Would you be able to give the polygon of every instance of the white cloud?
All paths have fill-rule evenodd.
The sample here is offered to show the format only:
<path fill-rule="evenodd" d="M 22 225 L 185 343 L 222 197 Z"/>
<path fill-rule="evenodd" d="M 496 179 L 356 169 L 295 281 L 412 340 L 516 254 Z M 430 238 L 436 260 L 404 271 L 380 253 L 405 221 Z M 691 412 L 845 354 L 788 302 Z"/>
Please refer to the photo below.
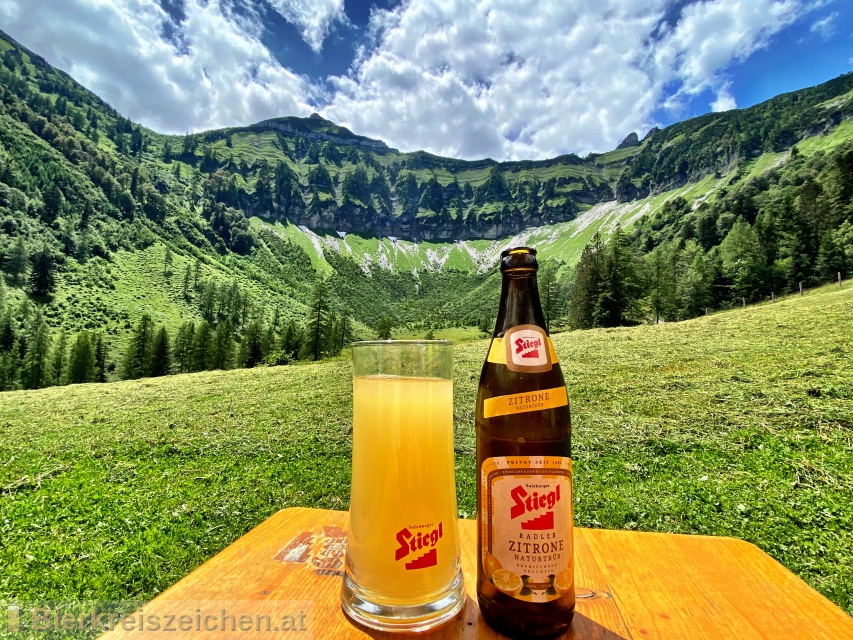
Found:
<path fill-rule="evenodd" d="M 324 41 L 330 30 L 332 23 L 340 21 L 347 21 L 344 11 L 344 0 L 270 0 L 271 6 L 288 21 L 299 28 L 303 39 L 316 53 L 320 52 Z"/>
<path fill-rule="evenodd" d="M 684 7 L 674 25 L 662 21 L 670 5 L 664 0 L 606 0 L 545 3 L 533 0 L 499 0 L 471 2 L 439 0 L 413 0 L 393 10 L 375 10 L 372 19 L 373 47 L 363 52 L 350 76 L 332 79 L 337 92 L 324 114 L 364 134 L 378 136 L 406 150 L 423 148 L 433 152 L 462 157 L 543 158 L 571 151 L 609 150 L 630 131 L 644 132 L 654 124 L 652 114 L 661 106 L 678 112 L 686 101 L 708 90 L 717 97 L 710 106 L 717 111 L 737 107 L 729 88 L 726 69 L 767 45 L 771 37 L 793 22 L 806 9 L 796 0 L 709 0 Z"/>
<path fill-rule="evenodd" d="M 697 0 L 683 7 L 670 0 L 409 0 L 392 10 L 373 8 L 367 38 L 348 75 L 331 78 L 331 93 L 282 66 L 261 42 L 264 27 L 257 15 L 234 15 L 225 0 L 185 0 L 185 21 L 170 27 L 178 32 L 179 48 L 161 37 L 162 25 L 171 20 L 154 0 L 0 0 L 2 28 L 98 93 L 126 115 L 158 130 L 174 132 L 244 124 L 279 115 L 309 115 L 318 101 L 327 101 L 321 113 L 361 134 L 375 136 L 403 150 L 422 149 L 455 157 L 543 158 L 569 152 L 610 150 L 632 130 L 644 135 L 661 109 L 681 118 L 686 104 L 707 93 L 714 111 L 737 107 L 730 88 L 730 69 L 770 42 L 774 35 L 820 5 L 824 0 Z M 333 24 L 347 22 L 343 0 L 271 0 L 273 8 L 299 29 L 306 42 L 318 53 Z"/>
<path fill-rule="evenodd" d="M 736 100 L 733 95 L 731 95 L 728 84 L 718 90 L 716 101 L 711 103 L 711 109 L 715 112 L 720 112 L 735 109 L 737 108 Z"/>
<path fill-rule="evenodd" d="M 825 41 L 832 37 L 836 32 L 836 21 L 839 15 L 839 12 L 834 12 L 821 19 L 817 20 L 810 25 L 810 32 L 817 35 L 821 39 Z"/>
<path fill-rule="evenodd" d="M 312 110 L 308 103 L 314 91 L 309 82 L 281 66 L 260 41 L 260 25 L 247 18 L 229 15 L 218 0 L 187 0 L 184 6 L 186 18 L 179 27 L 187 53 L 179 53 L 173 45 L 160 37 L 161 25 L 170 18 L 153 0 L 127 0 L 121 3 L 96 0 L 0 0 L 0 10 L 7 19 L 3 26 L 11 35 L 111 103 L 124 115 L 160 131 L 176 133 L 256 122 L 261 119 L 285 114 L 308 115 Z"/>

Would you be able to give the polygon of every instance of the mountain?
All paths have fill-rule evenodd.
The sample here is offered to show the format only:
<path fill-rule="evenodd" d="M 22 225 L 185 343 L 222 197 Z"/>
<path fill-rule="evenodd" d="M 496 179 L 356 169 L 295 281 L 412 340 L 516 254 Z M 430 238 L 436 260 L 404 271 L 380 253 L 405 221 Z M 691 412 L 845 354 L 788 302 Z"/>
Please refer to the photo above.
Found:
<path fill-rule="evenodd" d="M 0 352 L 9 355 L 9 375 L 0 372 L 0 388 L 19 383 L 23 363 L 40 321 L 55 333 L 103 332 L 115 372 L 144 314 L 175 337 L 188 319 L 218 327 L 227 321 L 238 353 L 225 360 L 255 363 L 247 348 L 275 355 L 288 326 L 303 327 L 324 280 L 319 317 L 329 317 L 327 333 L 333 332 L 333 318 L 348 317 L 336 340 L 368 335 L 383 316 L 410 333 L 454 325 L 487 325 L 497 303 L 498 280 L 493 269 L 501 248 L 518 242 L 536 245 L 553 286 L 555 319 L 565 320 L 566 300 L 581 290 L 588 300 L 611 300 L 616 279 L 597 270 L 591 290 L 574 285 L 573 269 L 591 240 L 604 256 L 604 241 L 613 234 L 626 246 L 630 294 L 618 294 L 618 322 L 684 318 L 714 308 L 790 290 L 797 282 L 813 283 L 846 266 L 853 249 L 849 202 L 853 189 L 853 74 L 773 99 L 749 109 L 710 114 L 638 136 L 630 133 L 616 150 L 583 158 L 570 154 L 542 161 L 457 160 L 422 152 L 404 153 L 317 116 L 277 118 L 250 125 L 181 136 L 159 134 L 132 122 L 62 72 L 0 32 L 0 254 L 6 282 L 0 318 Z M 650 280 L 648 257 L 656 250 L 662 261 Z M 590 310 L 589 322 L 602 322 L 602 311 Z M 672 286 L 659 286 L 662 273 Z"/>

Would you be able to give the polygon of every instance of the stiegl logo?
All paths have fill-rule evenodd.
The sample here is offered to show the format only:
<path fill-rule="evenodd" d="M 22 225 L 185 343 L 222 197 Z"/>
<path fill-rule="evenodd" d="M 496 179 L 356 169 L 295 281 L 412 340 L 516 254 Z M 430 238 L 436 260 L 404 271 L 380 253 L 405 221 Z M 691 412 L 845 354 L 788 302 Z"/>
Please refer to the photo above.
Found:
<path fill-rule="evenodd" d="M 521 530 L 546 530 L 554 528 L 554 507 L 560 500 L 560 485 L 556 486 L 554 490 L 541 494 L 535 490 L 531 495 L 520 485 L 512 489 L 510 493 L 514 503 L 510 511 L 510 518 L 514 519 L 526 514 L 536 512 L 544 509 L 548 510 L 544 513 L 521 523 Z"/>
<path fill-rule="evenodd" d="M 443 522 L 440 522 L 437 528 L 425 532 L 420 531 L 415 535 L 408 528 L 404 528 L 396 534 L 396 539 L 399 545 L 395 552 L 395 561 L 401 560 L 410 554 L 425 549 L 430 550 L 404 565 L 406 570 L 414 570 L 437 565 L 437 543 L 443 536 Z"/>
<path fill-rule="evenodd" d="M 534 338 L 517 337 L 514 342 L 515 346 L 515 355 L 523 359 L 540 359 L 540 348 L 544 345 L 541 336 Z"/>
<path fill-rule="evenodd" d="M 524 371 L 541 371 L 548 370 L 550 361 L 545 334 L 543 330 L 533 325 L 522 325 L 509 331 L 507 337 L 507 364 L 511 370 Z"/>

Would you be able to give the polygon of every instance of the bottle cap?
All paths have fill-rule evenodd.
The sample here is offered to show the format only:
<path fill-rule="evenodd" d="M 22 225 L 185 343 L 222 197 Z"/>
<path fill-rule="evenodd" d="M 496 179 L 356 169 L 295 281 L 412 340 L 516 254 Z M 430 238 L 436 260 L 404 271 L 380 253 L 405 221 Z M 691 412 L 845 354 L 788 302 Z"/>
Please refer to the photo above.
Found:
<path fill-rule="evenodd" d="M 508 270 L 536 270 L 538 266 L 536 258 L 536 249 L 529 247 L 514 247 L 503 250 L 501 254 L 501 264 L 500 268 L 501 272 Z"/>

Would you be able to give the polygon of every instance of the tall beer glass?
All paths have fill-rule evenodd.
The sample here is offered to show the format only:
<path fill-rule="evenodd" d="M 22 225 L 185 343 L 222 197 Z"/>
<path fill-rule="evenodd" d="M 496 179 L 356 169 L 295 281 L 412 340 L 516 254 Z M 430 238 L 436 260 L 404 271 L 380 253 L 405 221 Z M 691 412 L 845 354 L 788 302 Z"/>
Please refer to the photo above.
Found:
<path fill-rule="evenodd" d="M 454 465 L 453 428 L 452 347 L 449 341 L 376 341 L 353 343 L 353 442 L 350 520 L 342 595 L 342 608 L 351 618 L 373 629 L 405 631 L 425 631 L 450 619 L 461 609 L 464 599 L 457 521 Z"/>

